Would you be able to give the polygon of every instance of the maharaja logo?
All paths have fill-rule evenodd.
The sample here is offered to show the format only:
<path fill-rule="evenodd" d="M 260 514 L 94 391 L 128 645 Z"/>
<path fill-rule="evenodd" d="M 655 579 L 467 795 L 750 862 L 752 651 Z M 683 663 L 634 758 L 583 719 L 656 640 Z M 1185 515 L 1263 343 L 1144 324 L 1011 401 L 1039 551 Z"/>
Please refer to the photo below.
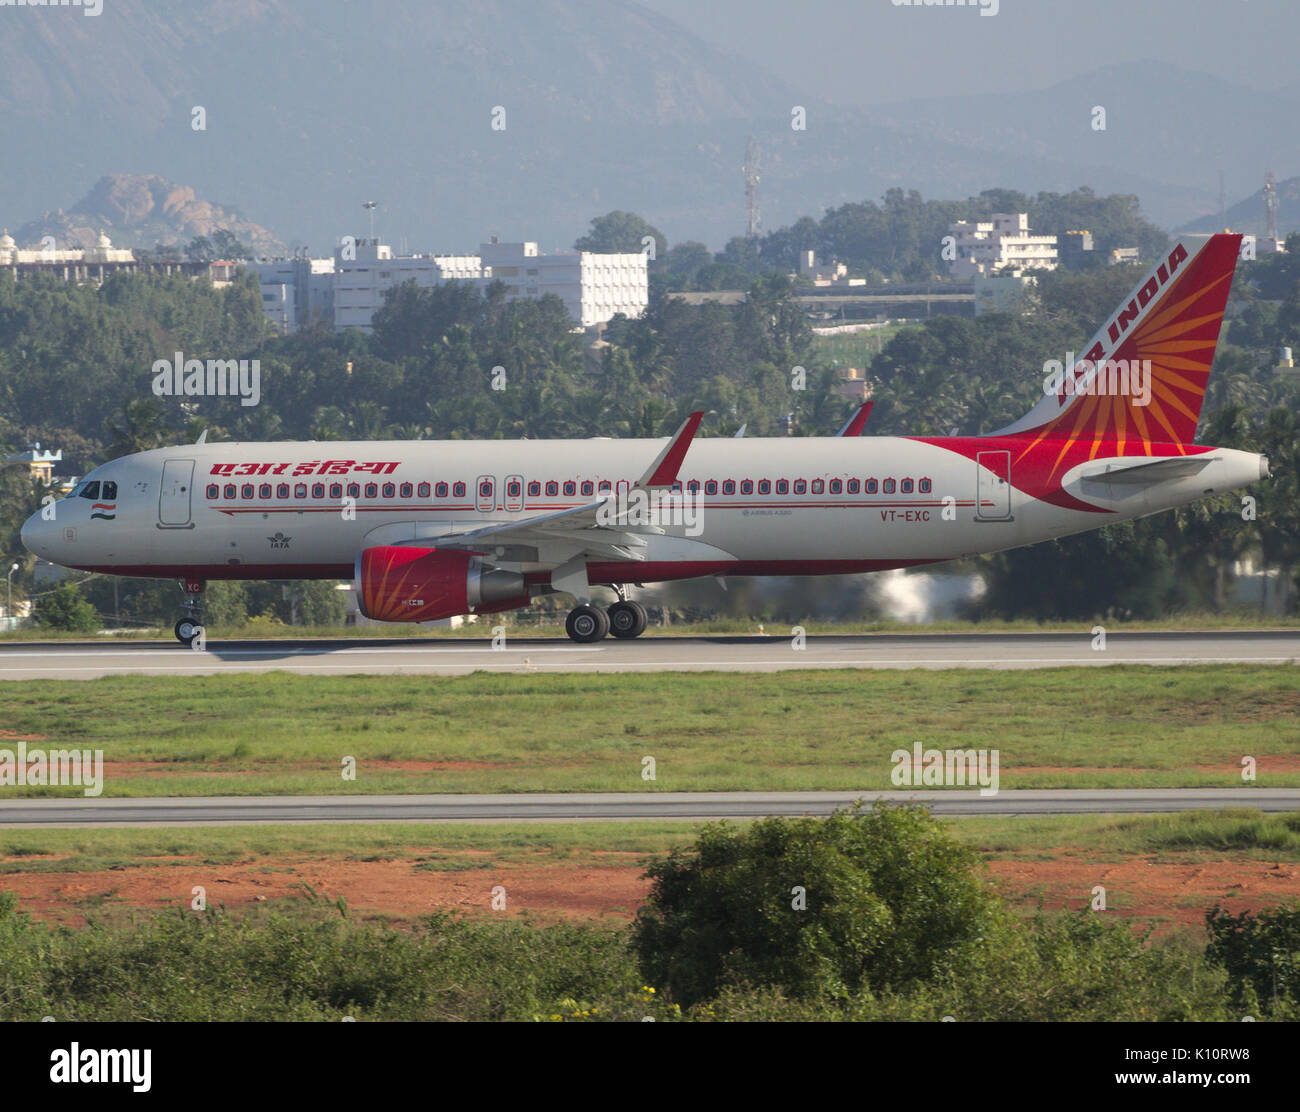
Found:
<path fill-rule="evenodd" d="M 267 538 L 272 549 L 289 549 L 292 537 L 286 536 L 281 532 L 277 532 L 276 534 Z"/>

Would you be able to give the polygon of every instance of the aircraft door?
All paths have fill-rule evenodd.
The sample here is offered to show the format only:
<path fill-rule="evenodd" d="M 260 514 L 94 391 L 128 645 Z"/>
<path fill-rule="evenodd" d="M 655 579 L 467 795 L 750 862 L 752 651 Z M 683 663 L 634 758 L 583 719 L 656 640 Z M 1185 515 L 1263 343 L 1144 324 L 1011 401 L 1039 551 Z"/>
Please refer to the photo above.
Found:
<path fill-rule="evenodd" d="M 521 475 L 511 475 L 506 477 L 503 490 L 503 500 L 504 508 L 510 512 L 518 512 L 523 510 L 525 502 L 524 487 L 524 481 Z"/>
<path fill-rule="evenodd" d="M 976 521 L 1011 521 L 1010 450 L 995 450 L 977 453 Z"/>
<path fill-rule="evenodd" d="M 193 460 L 168 459 L 164 462 L 159 504 L 159 526 L 170 528 L 191 528 L 191 493 L 194 464 Z"/>

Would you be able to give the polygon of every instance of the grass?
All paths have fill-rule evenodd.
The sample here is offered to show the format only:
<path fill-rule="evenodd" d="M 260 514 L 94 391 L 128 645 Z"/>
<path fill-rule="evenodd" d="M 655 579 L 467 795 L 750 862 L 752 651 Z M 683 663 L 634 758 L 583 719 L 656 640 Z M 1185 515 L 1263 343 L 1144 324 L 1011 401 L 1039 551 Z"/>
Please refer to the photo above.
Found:
<path fill-rule="evenodd" d="M 478 673 L 463 677 L 297 676 L 278 673 L 183 677 L 125 676 L 73 682 L 20 681 L 1 685 L 0 748 L 27 737 L 29 747 L 103 749 L 107 796 L 686 790 L 866 790 L 891 788 L 892 752 L 913 747 L 998 749 L 1003 788 L 1240 786 L 1242 756 L 1257 758 L 1259 786 L 1300 786 L 1300 689 L 1291 665 L 1235 665 L 1008 671 L 794 671 L 768 674 L 524 675 Z M 79 788 L 5 787 L 16 795 L 76 795 Z M 643 756 L 656 758 L 656 780 L 641 779 Z M 358 762 L 355 781 L 340 775 L 345 756 Z"/>
<path fill-rule="evenodd" d="M 812 341 L 812 350 L 818 362 L 838 360 L 840 365 L 865 369 L 869 367 L 880 352 L 897 334 L 910 328 L 919 328 L 919 324 L 904 322 L 862 332 L 833 335 L 815 336 Z"/>
<path fill-rule="evenodd" d="M 484 824 L 480 825 L 362 824 L 306 827 L 302 826 L 212 827 L 199 830 L 118 828 L 98 829 L 0 830 L 0 875 L 91 872 L 162 866 L 192 869 L 196 861 L 204 865 L 264 865 L 268 871 L 284 872 L 289 861 L 408 861 L 425 870 L 561 865 L 584 869 L 613 864 L 623 867 L 688 844 L 695 834 L 696 823 L 625 822 L 600 824 Z M 954 818 L 942 820 L 952 836 L 989 860 L 1044 860 L 1061 850 L 1102 860 L 1139 856 L 1166 863 L 1216 859 L 1300 862 L 1300 814 L 1263 814 L 1244 808 L 1165 815 L 1100 815 L 1035 818 Z"/>

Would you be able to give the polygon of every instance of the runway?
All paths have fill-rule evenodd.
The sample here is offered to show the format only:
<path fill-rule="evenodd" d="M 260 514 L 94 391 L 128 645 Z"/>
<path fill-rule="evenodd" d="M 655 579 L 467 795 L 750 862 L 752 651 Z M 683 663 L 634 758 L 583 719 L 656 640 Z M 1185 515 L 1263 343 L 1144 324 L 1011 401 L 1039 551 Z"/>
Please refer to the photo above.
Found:
<path fill-rule="evenodd" d="M 815 635 L 801 640 L 788 635 L 647 637 L 631 641 L 608 640 L 583 646 L 564 639 L 510 637 L 500 649 L 488 639 L 354 639 L 209 641 L 204 651 L 192 651 L 173 641 L 101 642 L 7 642 L 0 644 L 0 680 L 88 679 L 116 675 L 204 675 L 276 671 L 304 674 L 460 675 L 476 671 L 528 674 L 681 671 L 769 672 L 795 669 L 962 668 L 1020 669 L 1070 666 L 1300 663 L 1300 630 L 1133 633 L 1110 633 L 1099 649 L 1089 627 L 1075 633 Z"/>
<path fill-rule="evenodd" d="M 1232 807 L 1284 813 L 1300 810 L 1300 789 L 1217 788 L 1209 789 L 1079 789 L 1003 791 L 987 797 L 974 790 L 867 792 L 590 793 L 479 795 L 263 797 L 207 797 L 160 799 L 30 799 L 11 801 L 0 806 L 0 827 L 16 828 L 197 826 L 208 825 L 361 823 L 517 823 L 658 820 L 691 821 L 827 814 L 861 799 L 923 802 L 937 815 L 957 817 L 1160 813 Z"/>

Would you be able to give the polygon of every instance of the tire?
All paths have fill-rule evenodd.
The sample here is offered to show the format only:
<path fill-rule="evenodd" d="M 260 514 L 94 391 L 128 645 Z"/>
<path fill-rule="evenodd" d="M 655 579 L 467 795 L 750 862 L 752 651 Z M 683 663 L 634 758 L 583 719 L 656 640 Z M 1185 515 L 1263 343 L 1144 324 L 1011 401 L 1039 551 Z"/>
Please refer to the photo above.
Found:
<path fill-rule="evenodd" d="M 609 606 L 608 615 L 611 636 L 621 639 L 631 639 L 639 636 L 645 631 L 647 624 L 647 615 L 645 609 L 639 603 L 631 601 L 621 601 Z"/>
<path fill-rule="evenodd" d="M 609 618 L 602 609 L 584 603 L 570 611 L 566 619 L 566 632 L 573 641 L 580 643 L 591 643 L 601 640 L 609 633 L 610 625 Z"/>
<path fill-rule="evenodd" d="M 174 625 L 174 633 L 178 641 L 188 647 L 192 644 L 201 627 L 199 623 L 189 618 L 182 618 Z"/>

